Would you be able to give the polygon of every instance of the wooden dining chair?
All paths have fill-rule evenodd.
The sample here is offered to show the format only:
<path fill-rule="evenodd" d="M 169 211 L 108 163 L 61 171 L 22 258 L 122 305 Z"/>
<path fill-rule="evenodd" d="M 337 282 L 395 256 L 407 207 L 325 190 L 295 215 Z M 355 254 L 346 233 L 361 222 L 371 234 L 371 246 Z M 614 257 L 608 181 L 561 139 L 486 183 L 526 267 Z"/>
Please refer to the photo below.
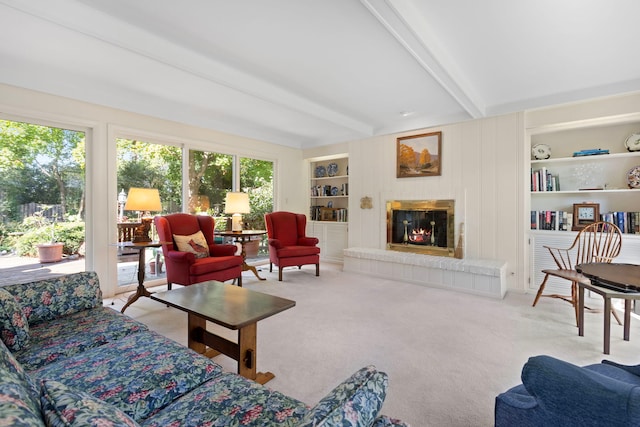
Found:
<path fill-rule="evenodd" d="M 546 246 L 558 268 L 541 270 L 545 275 L 533 303 L 534 308 L 541 297 L 559 298 L 570 303 L 574 308 L 577 326 L 578 322 L 578 307 L 577 294 L 578 282 L 590 283 L 589 279 L 576 271 L 576 265 L 587 263 L 610 263 L 620 254 L 622 238 L 620 229 L 613 223 L 600 221 L 591 224 L 580 231 L 569 248 L 557 248 Z M 551 275 L 571 282 L 570 295 L 550 294 L 543 294 L 547 281 Z M 612 308 L 612 313 L 618 323 L 622 324 L 616 312 Z"/>

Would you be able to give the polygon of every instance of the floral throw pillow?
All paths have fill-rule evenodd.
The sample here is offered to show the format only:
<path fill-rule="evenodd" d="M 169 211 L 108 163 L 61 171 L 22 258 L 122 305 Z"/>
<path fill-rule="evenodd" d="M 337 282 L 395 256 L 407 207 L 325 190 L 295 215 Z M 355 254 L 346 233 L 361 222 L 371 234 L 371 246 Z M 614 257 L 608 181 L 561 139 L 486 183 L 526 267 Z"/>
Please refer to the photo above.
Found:
<path fill-rule="evenodd" d="M 305 415 L 297 427 L 315 427 L 328 426 L 358 427 L 371 426 L 378 414 L 384 401 L 388 384 L 388 378 L 386 374 L 378 371 L 372 365 L 359 370 L 333 390 Z"/>
<path fill-rule="evenodd" d="M 117 427 L 121 426 L 132 427 L 139 425 L 123 412 L 114 406 L 81 391 L 77 391 L 57 381 L 51 380 L 42 380 L 41 397 L 42 411 L 48 426 L 74 426 Z"/>
<path fill-rule="evenodd" d="M 191 235 L 184 236 L 182 235 L 173 235 L 174 240 L 177 246 L 179 251 L 190 252 L 194 254 L 198 258 L 203 258 L 209 256 L 208 244 L 202 232 L 198 230 L 198 232 Z"/>
<path fill-rule="evenodd" d="M 22 312 L 22 308 L 13 295 L 4 289 L 0 288 L 0 337 L 7 347 L 12 351 L 17 351 L 23 348 L 28 344 L 29 336 L 29 326 L 25 314 Z"/>

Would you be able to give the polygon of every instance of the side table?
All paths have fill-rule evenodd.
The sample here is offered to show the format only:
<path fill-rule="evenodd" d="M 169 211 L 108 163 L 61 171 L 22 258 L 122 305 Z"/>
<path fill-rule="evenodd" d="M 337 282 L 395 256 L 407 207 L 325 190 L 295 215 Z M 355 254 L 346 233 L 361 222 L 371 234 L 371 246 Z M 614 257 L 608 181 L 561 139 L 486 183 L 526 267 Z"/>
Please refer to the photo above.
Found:
<path fill-rule="evenodd" d="M 241 247 L 241 253 L 243 260 L 242 271 L 252 271 L 256 277 L 260 280 L 267 280 L 259 276 L 257 271 L 255 267 L 251 266 L 246 263 L 246 255 L 245 246 L 251 239 L 251 237 L 258 236 L 262 236 L 268 233 L 264 230 L 243 230 L 235 232 L 231 231 L 216 231 L 215 234 L 216 235 L 224 237 L 232 237 L 236 243 L 240 243 Z"/>
<path fill-rule="evenodd" d="M 161 247 L 164 242 L 139 242 L 135 243 L 129 242 L 120 242 L 113 245 L 123 248 L 134 249 L 138 250 L 138 270 L 137 274 L 138 284 L 135 294 L 130 295 L 126 303 L 121 310 L 123 314 L 127 307 L 137 300 L 142 296 L 148 297 L 152 294 L 144 287 L 145 269 L 145 250 L 148 248 L 156 248 Z"/>
<path fill-rule="evenodd" d="M 579 336 L 584 336 L 584 291 L 587 289 L 602 296 L 604 300 L 604 354 L 610 354 L 611 298 L 624 299 L 623 339 L 629 342 L 631 315 L 631 300 L 640 300 L 640 265 L 608 263 L 591 263 L 576 266 L 577 271 L 590 279 L 590 283 L 578 282 L 578 330 Z"/>

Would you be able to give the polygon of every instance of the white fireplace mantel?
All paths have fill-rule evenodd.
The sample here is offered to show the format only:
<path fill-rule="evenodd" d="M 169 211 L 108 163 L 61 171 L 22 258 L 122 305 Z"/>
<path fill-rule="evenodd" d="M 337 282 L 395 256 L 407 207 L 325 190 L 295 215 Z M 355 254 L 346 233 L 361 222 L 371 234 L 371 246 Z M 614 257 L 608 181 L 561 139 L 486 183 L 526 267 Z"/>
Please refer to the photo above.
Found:
<path fill-rule="evenodd" d="M 354 248 L 344 249 L 344 271 L 348 271 L 407 282 L 496 298 L 503 298 L 506 293 L 506 262 L 498 260 L 462 259 L 371 248 Z"/>

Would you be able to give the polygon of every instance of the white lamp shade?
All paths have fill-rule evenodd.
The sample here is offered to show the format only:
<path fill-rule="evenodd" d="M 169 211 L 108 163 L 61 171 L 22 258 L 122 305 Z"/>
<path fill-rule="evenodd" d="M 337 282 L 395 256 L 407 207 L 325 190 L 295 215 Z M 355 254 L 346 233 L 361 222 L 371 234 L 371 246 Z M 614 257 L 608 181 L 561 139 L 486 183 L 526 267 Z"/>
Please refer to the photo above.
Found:
<path fill-rule="evenodd" d="M 137 188 L 133 187 L 129 189 L 126 203 L 124 207 L 125 210 L 136 211 L 161 211 L 162 207 L 159 195 L 159 191 L 157 189 L 143 188 Z"/>
<path fill-rule="evenodd" d="M 250 209 L 249 198 L 247 193 L 239 192 L 227 192 L 225 200 L 225 213 L 230 214 L 237 214 L 250 213 Z"/>

